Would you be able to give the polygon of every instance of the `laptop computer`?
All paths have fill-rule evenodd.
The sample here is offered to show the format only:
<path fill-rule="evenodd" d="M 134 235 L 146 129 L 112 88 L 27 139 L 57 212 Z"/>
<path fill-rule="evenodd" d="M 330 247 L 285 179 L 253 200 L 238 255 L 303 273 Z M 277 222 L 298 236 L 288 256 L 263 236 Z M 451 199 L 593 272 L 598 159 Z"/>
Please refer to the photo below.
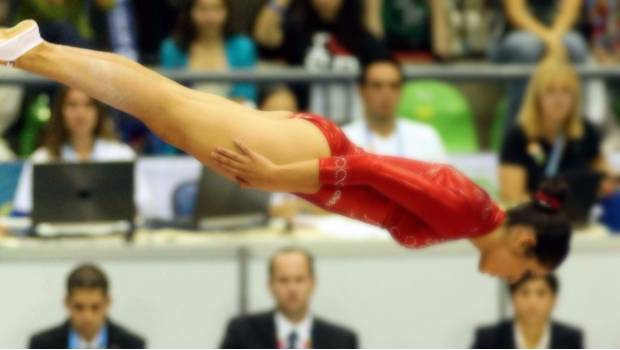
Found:
<path fill-rule="evenodd" d="M 46 235 L 54 235 L 55 231 L 51 227 L 56 226 L 58 234 L 91 234 L 107 232 L 100 227 L 95 228 L 98 224 L 109 225 L 111 230 L 127 227 L 131 228 L 136 214 L 134 199 L 134 162 L 94 162 L 92 163 L 75 163 L 35 164 L 33 168 L 33 202 L 32 221 L 36 233 Z M 125 222 L 125 226 L 118 224 Z"/>
<path fill-rule="evenodd" d="M 196 229 L 205 231 L 222 230 L 236 230 L 262 226 L 268 224 L 269 214 L 270 193 L 256 190 L 241 189 L 239 185 L 203 166 L 194 216 L 194 224 Z"/>

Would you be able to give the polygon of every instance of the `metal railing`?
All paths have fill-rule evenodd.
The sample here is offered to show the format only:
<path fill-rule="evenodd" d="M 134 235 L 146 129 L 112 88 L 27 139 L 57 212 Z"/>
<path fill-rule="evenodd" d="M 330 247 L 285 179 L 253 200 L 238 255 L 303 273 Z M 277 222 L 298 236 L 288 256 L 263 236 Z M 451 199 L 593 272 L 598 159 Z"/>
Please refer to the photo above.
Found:
<path fill-rule="evenodd" d="M 357 81 L 358 73 L 327 72 L 311 72 L 302 68 L 266 68 L 264 69 L 209 72 L 205 71 L 173 70 L 157 70 L 162 74 L 174 80 L 190 83 L 211 82 L 242 82 L 265 83 L 285 82 L 294 83 L 349 83 Z M 535 67 L 531 65 L 464 64 L 442 65 L 431 64 L 407 65 L 404 70 L 407 79 L 436 79 L 456 81 L 504 81 L 513 79 L 529 77 L 532 73 Z M 53 83 L 47 79 L 17 70 L 6 70 L 0 73 L 0 85 L 13 84 L 40 85 L 47 85 Z M 584 79 L 620 79 L 620 66 L 576 66 L 578 72 Z"/>

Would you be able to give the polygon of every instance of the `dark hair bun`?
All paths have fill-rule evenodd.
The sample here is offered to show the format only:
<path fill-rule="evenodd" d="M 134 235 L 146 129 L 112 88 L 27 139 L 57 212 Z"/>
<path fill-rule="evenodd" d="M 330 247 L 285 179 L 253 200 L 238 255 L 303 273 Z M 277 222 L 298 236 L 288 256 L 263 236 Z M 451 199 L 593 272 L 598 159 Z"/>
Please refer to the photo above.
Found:
<path fill-rule="evenodd" d="M 556 212 L 561 211 L 569 196 L 569 190 L 568 186 L 564 181 L 555 179 L 556 180 L 548 180 L 542 183 L 538 191 L 535 195 L 533 200 L 538 207 Z"/>

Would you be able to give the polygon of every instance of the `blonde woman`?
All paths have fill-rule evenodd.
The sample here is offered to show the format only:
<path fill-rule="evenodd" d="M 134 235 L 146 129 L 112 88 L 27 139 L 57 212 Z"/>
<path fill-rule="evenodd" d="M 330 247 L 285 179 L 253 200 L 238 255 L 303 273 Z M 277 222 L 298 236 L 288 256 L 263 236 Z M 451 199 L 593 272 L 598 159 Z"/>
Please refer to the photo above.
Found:
<path fill-rule="evenodd" d="M 582 96 L 580 80 L 572 66 L 568 63 L 553 60 L 549 60 L 540 64 L 532 77 L 518 117 L 518 123 L 508 134 L 502 147 L 500 159 L 500 175 L 501 197 L 507 203 L 514 204 L 526 201 L 537 188 L 546 178 L 588 172 L 599 172 L 603 174 L 611 174 L 611 170 L 601 150 L 601 137 L 598 131 L 582 117 Z M 601 190 L 606 193 L 613 191 L 613 185 L 604 181 Z"/>

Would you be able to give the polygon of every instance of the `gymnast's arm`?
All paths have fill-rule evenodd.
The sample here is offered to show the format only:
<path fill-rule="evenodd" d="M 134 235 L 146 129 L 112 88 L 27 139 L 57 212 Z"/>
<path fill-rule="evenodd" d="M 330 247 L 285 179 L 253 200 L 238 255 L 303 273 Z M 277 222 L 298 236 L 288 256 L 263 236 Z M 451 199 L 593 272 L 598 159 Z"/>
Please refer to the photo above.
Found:
<path fill-rule="evenodd" d="M 402 158 L 381 156 L 365 153 L 338 157 L 322 158 L 319 163 L 319 184 L 324 185 L 347 186 L 365 185 L 372 188 L 415 215 L 427 224 L 433 230 L 444 235 L 472 235 L 493 230 L 503 221 L 504 213 L 481 188 L 453 168 L 445 165 L 421 162 Z"/>
<path fill-rule="evenodd" d="M 302 194 L 312 194 L 318 192 L 320 188 L 319 177 L 319 159 L 311 160 L 279 165 L 274 163 L 264 156 L 249 149 L 242 143 L 235 141 L 235 151 L 217 147 L 210 157 L 215 160 L 218 168 L 237 180 L 243 188 L 251 188 L 275 192 L 286 192 Z"/>

